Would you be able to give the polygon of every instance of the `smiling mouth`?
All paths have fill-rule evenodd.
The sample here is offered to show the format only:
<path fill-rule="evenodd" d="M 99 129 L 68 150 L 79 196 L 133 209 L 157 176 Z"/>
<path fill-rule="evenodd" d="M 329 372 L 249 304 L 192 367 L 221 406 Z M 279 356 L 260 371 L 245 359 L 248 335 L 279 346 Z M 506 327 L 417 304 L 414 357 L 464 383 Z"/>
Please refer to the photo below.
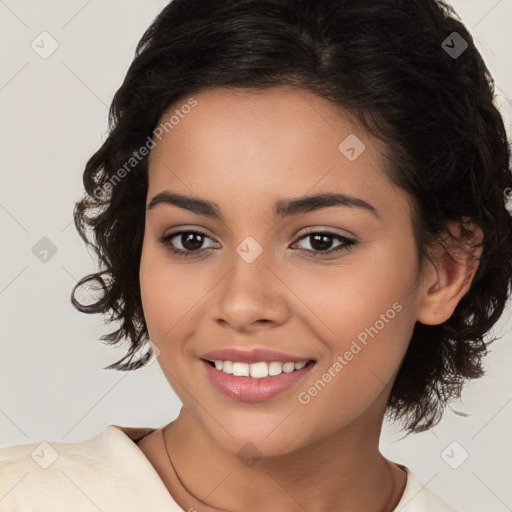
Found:
<path fill-rule="evenodd" d="M 223 373 L 236 376 L 257 379 L 281 375 L 283 373 L 291 373 L 316 363 L 316 360 L 311 360 L 299 362 L 287 362 L 269 361 L 271 362 L 262 361 L 254 363 L 248 363 L 216 360 L 214 361 L 203 359 L 202 360 Z"/>

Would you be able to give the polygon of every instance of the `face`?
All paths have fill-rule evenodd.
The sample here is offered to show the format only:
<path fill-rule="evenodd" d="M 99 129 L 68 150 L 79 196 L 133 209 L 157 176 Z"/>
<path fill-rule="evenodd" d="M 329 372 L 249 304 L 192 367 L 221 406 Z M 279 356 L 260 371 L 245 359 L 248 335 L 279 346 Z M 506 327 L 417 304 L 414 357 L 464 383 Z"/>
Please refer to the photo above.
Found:
<path fill-rule="evenodd" d="M 276 455 L 292 452 L 356 425 L 364 417 L 376 417 L 384 410 L 390 386 L 404 356 L 417 317 L 419 272 L 407 194 L 393 186 L 383 171 L 382 147 L 343 116 L 334 113 L 331 103 L 307 91 L 281 86 L 263 91 L 212 89 L 195 96 L 188 109 L 176 104 L 161 120 L 166 121 L 177 109 L 185 113 L 156 142 L 150 156 L 146 220 L 140 271 L 142 302 L 150 338 L 157 349 L 159 364 L 195 425 L 224 448 L 235 453 L 245 442 L 253 442 L 263 453 Z M 277 374 L 280 362 L 298 363 L 284 366 L 284 373 L 260 378 L 269 369 Z M 232 361 L 220 370 L 204 360 Z M 221 349 L 236 349 L 238 353 L 208 354 Z M 177 194 L 197 201 L 177 200 Z M 279 353 L 255 352 L 258 348 Z M 271 364 L 248 365 L 248 361 Z"/>

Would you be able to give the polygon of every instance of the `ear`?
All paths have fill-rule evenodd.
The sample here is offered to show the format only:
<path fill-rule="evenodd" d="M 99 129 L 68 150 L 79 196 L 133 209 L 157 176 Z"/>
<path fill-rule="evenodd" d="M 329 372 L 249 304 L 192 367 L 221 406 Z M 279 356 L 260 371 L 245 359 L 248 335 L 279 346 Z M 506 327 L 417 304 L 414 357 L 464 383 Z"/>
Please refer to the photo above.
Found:
<path fill-rule="evenodd" d="M 460 300 L 469 290 L 475 274 L 478 268 L 482 252 L 483 232 L 479 227 L 464 218 L 464 222 L 452 222 L 448 224 L 447 229 L 456 239 L 451 238 L 445 231 L 434 251 L 428 274 L 422 284 L 417 320 L 425 325 L 439 325 L 450 318 Z"/>

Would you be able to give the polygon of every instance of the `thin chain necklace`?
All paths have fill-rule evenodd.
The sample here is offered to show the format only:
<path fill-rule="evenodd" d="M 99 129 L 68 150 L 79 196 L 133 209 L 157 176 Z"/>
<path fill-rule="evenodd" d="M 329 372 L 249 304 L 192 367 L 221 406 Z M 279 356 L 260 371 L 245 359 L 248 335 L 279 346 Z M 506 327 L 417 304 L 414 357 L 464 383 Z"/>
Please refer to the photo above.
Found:
<path fill-rule="evenodd" d="M 185 487 L 178 474 L 172 462 L 167 446 L 165 434 L 165 430 L 167 429 L 170 424 L 167 424 L 162 430 L 162 434 L 166 451 L 169 461 L 174 472 L 181 486 L 189 492 L 187 488 Z"/>
<path fill-rule="evenodd" d="M 191 494 L 180 479 L 175 467 L 174 466 L 167 446 L 165 434 L 165 430 L 171 425 L 169 424 L 162 429 L 162 434 L 167 455 L 171 466 L 177 479 L 182 487 L 192 496 L 199 502 L 201 503 L 203 502 Z M 392 499 L 394 495 L 396 487 L 396 481 L 393 477 L 393 486 L 389 497 L 385 505 L 380 512 L 388 512 L 388 506 Z M 216 509 L 210 505 L 206 505 L 217 511 L 221 512 L 230 512 L 223 509 Z M 394 509 L 391 511 L 389 512 L 394 512 Z"/>
<path fill-rule="evenodd" d="M 167 455 L 168 455 L 168 459 L 175 475 L 180 485 L 185 492 L 195 500 L 202 505 L 208 507 L 216 512 L 231 512 L 224 509 L 219 509 L 205 503 L 190 492 L 184 484 L 180 478 L 173 463 L 167 446 L 165 434 L 165 430 L 171 425 L 169 424 L 162 429 L 162 434 Z"/>

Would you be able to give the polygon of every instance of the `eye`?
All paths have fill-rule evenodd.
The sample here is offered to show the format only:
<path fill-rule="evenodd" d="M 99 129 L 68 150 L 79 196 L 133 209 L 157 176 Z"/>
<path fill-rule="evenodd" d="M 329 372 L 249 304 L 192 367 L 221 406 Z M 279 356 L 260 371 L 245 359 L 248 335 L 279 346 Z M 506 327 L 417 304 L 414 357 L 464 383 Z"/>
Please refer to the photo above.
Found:
<path fill-rule="evenodd" d="M 304 248 L 298 249 L 309 254 L 313 257 L 324 257 L 350 250 L 357 242 L 344 236 L 328 231 L 312 231 L 302 236 L 298 241 L 309 240 L 311 249 Z M 212 240 L 205 233 L 194 230 L 182 230 L 158 238 L 158 241 L 173 255 L 179 257 L 192 257 L 197 256 L 208 248 L 202 247 L 205 239 Z M 338 240 L 340 244 L 333 249 L 329 249 L 334 240 Z M 181 247 L 176 248 L 172 239 L 176 239 Z"/>
<path fill-rule="evenodd" d="M 181 257 L 187 257 L 196 256 L 205 250 L 205 248 L 200 248 L 206 238 L 212 240 L 203 232 L 192 230 L 184 230 L 162 236 L 158 238 L 159 242 L 163 244 L 167 251 L 176 256 Z M 182 248 L 176 248 L 172 242 L 173 239 L 177 239 Z"/>
<path fill-rule="evenodd" d="M 320 231 L 316 232 L 315 231 L 304 234 L 299 240 L 299 242 L 305 240 L 310 240 L 309 244 L 312 249 L 299 249 L 302 251 L 310 252 L 312 257 L 322 257 L 331 255 L 350 250 L 357 242 L 344 236 L 328 231 Z M 341 243 L 333 249 L 328 249 L 336 239 Z"/>

